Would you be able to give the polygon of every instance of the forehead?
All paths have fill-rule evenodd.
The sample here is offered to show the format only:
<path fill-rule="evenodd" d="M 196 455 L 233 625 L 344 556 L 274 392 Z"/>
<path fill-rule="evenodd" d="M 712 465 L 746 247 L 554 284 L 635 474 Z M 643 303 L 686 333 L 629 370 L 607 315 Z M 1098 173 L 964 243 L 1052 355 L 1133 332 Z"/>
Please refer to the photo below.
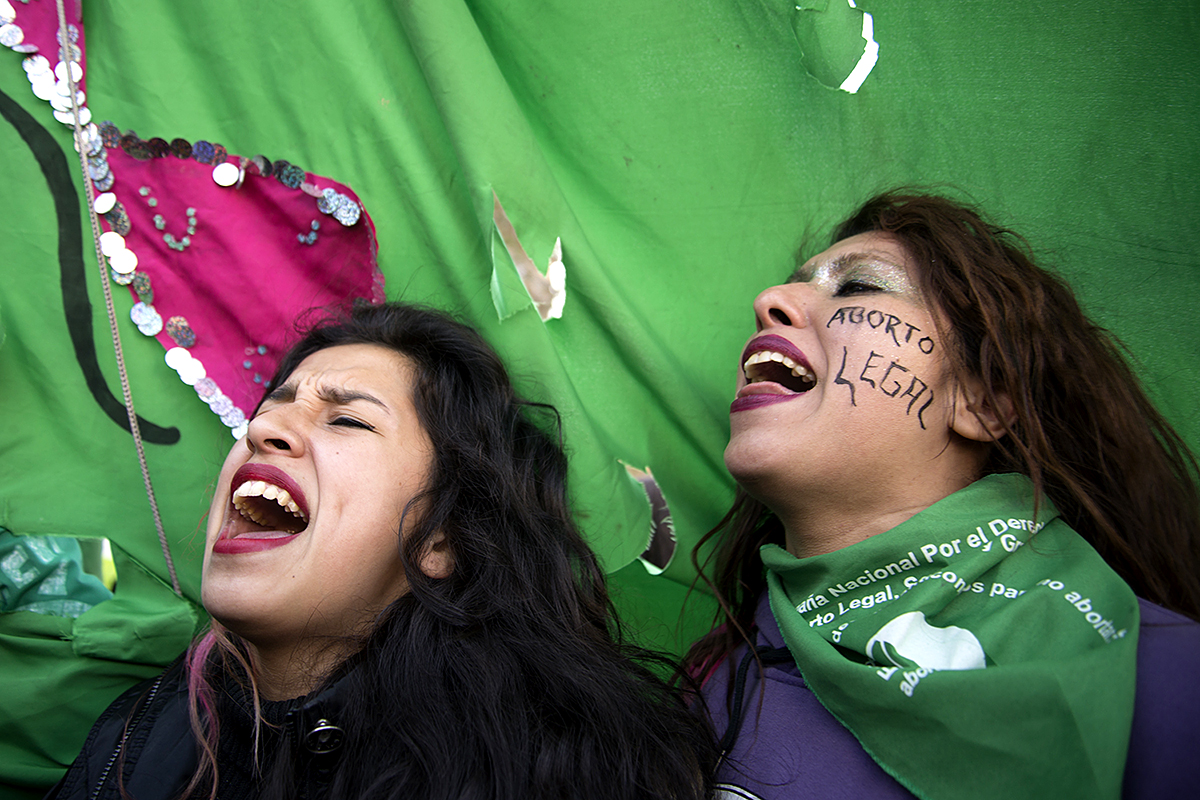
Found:
<path fill-rule="evenodd" d="M 872 264 L 899 269 L 912 277 L 912 263 L 899 240 L 890 234 L 883 232 L 867 232 L 843 239 L 824 251 L 809 259 L 793 273 L 791 281 L 809 281 L 826 273 L 838 275 L 859 267 Z"/>
<path fill-rule="evenodd" d="M 409 359 L 389 348 L 372 344 L 348 344 L 323 349 L 307 356 L 285 380 L 280 388 L 290 388 L 289 395 L 302 387 L 311 386 L 318 389 L 352 389 L 366 391 L 390 404 L 410 400 L 414 369 Z"/>

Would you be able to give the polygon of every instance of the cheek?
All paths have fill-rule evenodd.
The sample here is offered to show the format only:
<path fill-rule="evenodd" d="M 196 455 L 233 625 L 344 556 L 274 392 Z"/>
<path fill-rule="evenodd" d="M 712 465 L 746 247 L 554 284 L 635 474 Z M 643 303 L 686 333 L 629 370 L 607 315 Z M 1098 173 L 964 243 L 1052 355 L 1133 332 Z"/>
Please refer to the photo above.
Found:
<path fill-rule="evenodd" d="M 931 318 L 923 311 L 907 305 L 890 305 L 876 306 L 868 302 L 863 305 L 840 305 L 823 322 L 823 328 L 832 335 L 870 342 L 876 349 L 915 354 L 932 355 L 937 349 L 935 329 Z"/>
<path fill-rule="evenodd" d="M 872 409 L 889 417 L 903 416 L 921 429 L 932 429 L 931 412 L 940 407 L 946 393 L 941 358 L 921 352 L 916 348 L 898 348 L 878 341 L 876 337 L 866 337 L 857 341 L 841 341 L 832 353 L 826 392 L 836 400 L 839 396 L 852 407 L 863 410 Z"/>
<path fill-rule="evenodd" d="M 249 453 L 244 440 L 239 440 L 230 451 L 225 460 L 213 488 L 213 498 L 211 502 L 208 517 L 208 536 L 210 544 L 216 531 L 220 525 L 229 501 L 229 488 L 233 475 L 240 466 L 248 461 Z"/>
<path fill-rule="evenodd" d="M 219 486 L 214 491 L 214 496 L 207 515 L 206 530 L 206 541 L 207 549 L 211 549 L 211 545 L 216 538 L 224 521 L 225 510 L 229 504 L 229 498 L 227 490 Z"/>
<path fill-rule="evenodd" d="M 355 608 L 362 612 L 373 614 L 403 594 L 407 586 L 398 552 L 398 543 L 395 537 L 372 537 L 357 541 L 340 552 L 324 554 L 320 571 L 306 580 L 306 591 L 318 605 L 328 610 L 336 608 Z"/>

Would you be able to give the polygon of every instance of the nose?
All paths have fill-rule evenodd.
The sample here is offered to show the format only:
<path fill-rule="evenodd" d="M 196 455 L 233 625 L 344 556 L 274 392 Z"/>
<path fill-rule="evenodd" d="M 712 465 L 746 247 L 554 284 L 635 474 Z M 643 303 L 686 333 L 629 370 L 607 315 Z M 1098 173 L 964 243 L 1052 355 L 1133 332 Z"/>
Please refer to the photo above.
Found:
<path fill-rule="evenodd" d="M 304 454 L 304 440 L 299 432 L 295 415 L 297 410 L 289 405 L 280 405 L 257 415 L 248 423 L 246 443 L 252 453 L 277 454 L 292 457 L 298 457 Z"/>
<path fill-rule="evenodd" d="M 805 283 L 789 283 L 770 287 L 759 294 L 754 302 L 756 329 L 761 332 L 764 328 L 776 326 L 803 327 L 808 326 L 808 294 L 812 289 Z"/>

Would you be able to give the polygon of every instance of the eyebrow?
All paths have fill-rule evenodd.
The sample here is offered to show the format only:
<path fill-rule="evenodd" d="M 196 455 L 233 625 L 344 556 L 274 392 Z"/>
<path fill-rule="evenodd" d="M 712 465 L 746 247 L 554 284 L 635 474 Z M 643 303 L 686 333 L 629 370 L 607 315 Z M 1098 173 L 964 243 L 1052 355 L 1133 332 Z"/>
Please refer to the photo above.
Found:
<path fill-rule="evenodd" d="M 388 406 L 382 401 L 369 393 L 353 390 L 347 390 L 337 387 L 324 385 L 318 388 L 317 395 L 320 400 L 330 405 L 348 405 L 356 401 L 367 401 L 388 411 Z M 264 403 L 269 401 L 286 403 L 294 401 L 296 396 L 296 383 L 288 382 L 271 391 L 263 400 Z"/>
<path fill-rule="evenodd" d="M 830 269 L 834 275 L 840 275 L 852 268 L 862 263 L 879 259 L 867 253 L 845 253 L 826 263 L 814 265 L 813 272 L 826 267 Z M 801 265 L 794 270 L 788 279 L 787 283 L 802 282 L 801 276 L 806 265 Z"/>

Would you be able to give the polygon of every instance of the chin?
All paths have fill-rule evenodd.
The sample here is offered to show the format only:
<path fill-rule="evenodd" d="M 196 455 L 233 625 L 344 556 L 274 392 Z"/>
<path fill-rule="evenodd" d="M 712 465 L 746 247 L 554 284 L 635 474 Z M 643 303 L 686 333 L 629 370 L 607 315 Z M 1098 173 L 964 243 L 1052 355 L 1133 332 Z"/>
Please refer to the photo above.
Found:
<path fill-rule="evenodd" d="M 231 609 L 227 608 L 227 604 L 222 602 L 223 593 L 211 588 L 208 581 L 202 581 L 201 603 L 207 613 L 216 621 L 226 627 L 230 627 L 231 617 Z"/>
<path fill-rule="evenodd" d="M 201 602 L 208 614 L 223 626 L 237 633 L 241 633 L 260 616 L 264 608 L 264 598 L 233 576 L 218 574 L 204 574 L 201 586 Z"/>
<path fill-rule="evenodd" d="M 741 485 L 763 478 L 772 471 L 773 454 L 768 442 L 754 441 L 757 437 L 746 434 L 732 436 L 724 452 L 724 463 L 731 476 Z"/>

